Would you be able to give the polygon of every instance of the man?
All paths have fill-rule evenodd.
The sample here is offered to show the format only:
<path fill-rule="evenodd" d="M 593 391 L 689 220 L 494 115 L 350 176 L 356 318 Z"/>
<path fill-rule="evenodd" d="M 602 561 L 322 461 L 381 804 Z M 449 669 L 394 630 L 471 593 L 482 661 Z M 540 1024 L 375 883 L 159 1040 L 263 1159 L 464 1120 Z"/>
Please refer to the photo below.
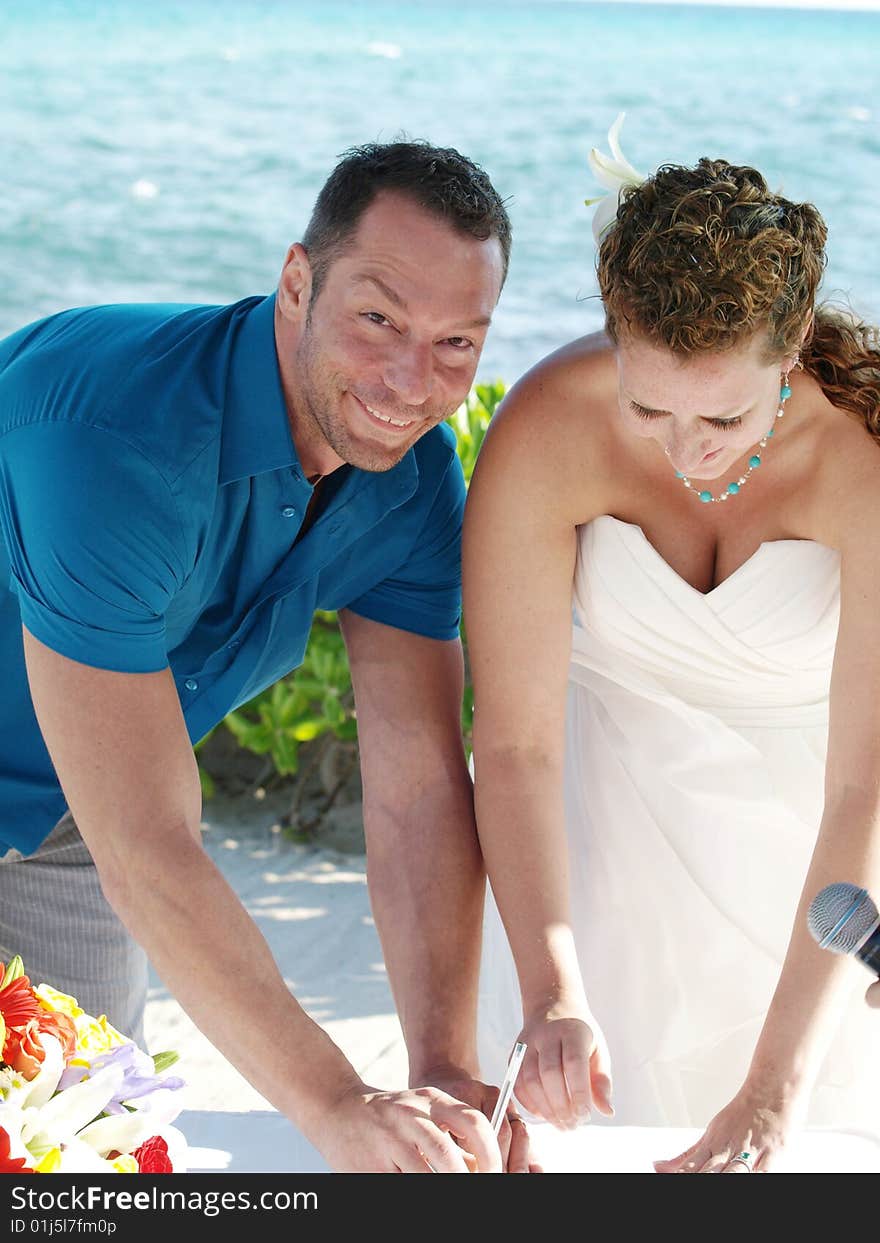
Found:
<path fill-rule="evenodd" d="M 456 153 L 420 143 L 390 143 L 347 152 L 321 192 L 302 243 L 289 247 L 276 294 L 223 307 L 119 306 L 72 310 L 28 326 L 0 344 L 0 522 L 9 566 L 0 566 L 0 856 L 0 957 L 21 953 L 35 979 L 46 979 L 139 1038 L 148 959 L 215 1046 L 316 1144 L 334 1168 L 349 1170 L 465 1170 L 465 1149 L 483 1171 L 500 1169 L 499 1149 L 485 1115 L 496 1093 L 476 1080 L 474 1016 L 484 880 L 460 735 L 459 540 L 464 485 L 446 419 L 467 394 L 506 273 L 511 233 L 505 209 L 484 172 Z M 340 610 L 357 699 L 371 896 L 410 1058 L 413 1090 L 391 1093 L 371 1090 L 288 991 L 261 935 L 200 845 L 201 792 L 191 745 L 227 713 L 300 663 L 315 608 Z M 527 1141 L 518 1136 L 509 1168 L 526 1162 Z"/>

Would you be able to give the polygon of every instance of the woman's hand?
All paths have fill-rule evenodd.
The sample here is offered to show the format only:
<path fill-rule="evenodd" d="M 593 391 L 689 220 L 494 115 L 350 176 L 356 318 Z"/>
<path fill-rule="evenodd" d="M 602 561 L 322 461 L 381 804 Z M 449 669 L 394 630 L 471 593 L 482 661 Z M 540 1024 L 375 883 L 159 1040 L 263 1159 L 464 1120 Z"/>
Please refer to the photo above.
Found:
<path fill-rule="evenodd" d="M 794 1098 L 777 1090 L 767 1091 L 746 1083 L 734 1099 L 712 1120 L 699 1140 L 687 1150 L 674 1158 L 653 1162 L 657 1173 L 765 1173 L 770 1172 L 793 1134 L 802 1127 L 806 1112 L 806 1099 L 804 1093 Z"/>
<path fill-rule="evenodd" d="M 596 1021 L 586 1008 L 558 1002 L 530 1014 L 518 1038 L 528 1046 L 515 1089 L 515 1095 L 524 1109 L 562 1129 L 573 1129 L 579 1122 L 588 1121 L 594 1108 L 607 1116 L 613 1116 L 610 1058 L 604 1038 Z"/>

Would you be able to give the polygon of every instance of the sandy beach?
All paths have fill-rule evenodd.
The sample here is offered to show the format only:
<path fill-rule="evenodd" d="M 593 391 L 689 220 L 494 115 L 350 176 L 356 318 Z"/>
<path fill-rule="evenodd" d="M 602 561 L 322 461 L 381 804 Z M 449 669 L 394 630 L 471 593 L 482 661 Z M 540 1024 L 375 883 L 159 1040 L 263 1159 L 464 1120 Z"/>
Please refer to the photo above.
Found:
<path fill-rule="evenodd" d="M 280 832 L 279 820 L 289 801 L 289 793 L 271 792 L 263 798 L 216 796 L 203 804 L 203 844 L 262 931 L 291 990 L 310 1015 L 325 1028 L 367 1082 L 376 1087 L 403 1087 L 406 1083 L 406 1055 L 368 899 L 365 855 L 293 843 Z M 174 1048 L 181 1057 L 176 1072 L 187 1081 L 186 1106 L 187 1110 L 262 1111 L 271 1107 L 206 1039 L 152 971 L 146 1015 L 146 1043 L 151 1053 Z"/>

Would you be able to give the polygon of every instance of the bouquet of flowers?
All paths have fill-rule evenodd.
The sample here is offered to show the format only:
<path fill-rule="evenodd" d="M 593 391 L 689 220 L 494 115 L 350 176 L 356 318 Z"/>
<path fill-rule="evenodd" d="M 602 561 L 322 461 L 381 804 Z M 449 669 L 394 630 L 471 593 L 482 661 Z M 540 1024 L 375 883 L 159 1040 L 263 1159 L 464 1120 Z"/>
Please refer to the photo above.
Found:
<path fill-rule="evenodd" d="M 44 983 L 34 989 L 18 956 L 5 965 L 0 964 L 0 1173 L 166 1173 L 186 1171 L 186 1140 L 171 1124 L 181 1110 L 179 1091 L 184 1081 L 165 1073 L 178 1057 L 172 1052 L 150 1056 L 113 1028 L 104 1016 L 94 1017 L 84 1012 L 73 998 Z"/>

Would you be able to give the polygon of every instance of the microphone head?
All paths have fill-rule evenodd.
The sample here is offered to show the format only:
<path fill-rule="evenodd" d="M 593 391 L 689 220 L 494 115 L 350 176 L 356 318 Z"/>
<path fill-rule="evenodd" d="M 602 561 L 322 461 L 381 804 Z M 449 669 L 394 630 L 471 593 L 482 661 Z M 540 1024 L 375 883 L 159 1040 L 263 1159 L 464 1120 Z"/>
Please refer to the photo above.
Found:
<path fill-rule="evenodd" d="M 846 954 L 855 952 L 880 923 L 877 907 L 866 890 L 845 882 L 827 885 L 814 898 L 809 907 L 807 920 L 810 932 L 821 947 L 836 953 Z"/>

